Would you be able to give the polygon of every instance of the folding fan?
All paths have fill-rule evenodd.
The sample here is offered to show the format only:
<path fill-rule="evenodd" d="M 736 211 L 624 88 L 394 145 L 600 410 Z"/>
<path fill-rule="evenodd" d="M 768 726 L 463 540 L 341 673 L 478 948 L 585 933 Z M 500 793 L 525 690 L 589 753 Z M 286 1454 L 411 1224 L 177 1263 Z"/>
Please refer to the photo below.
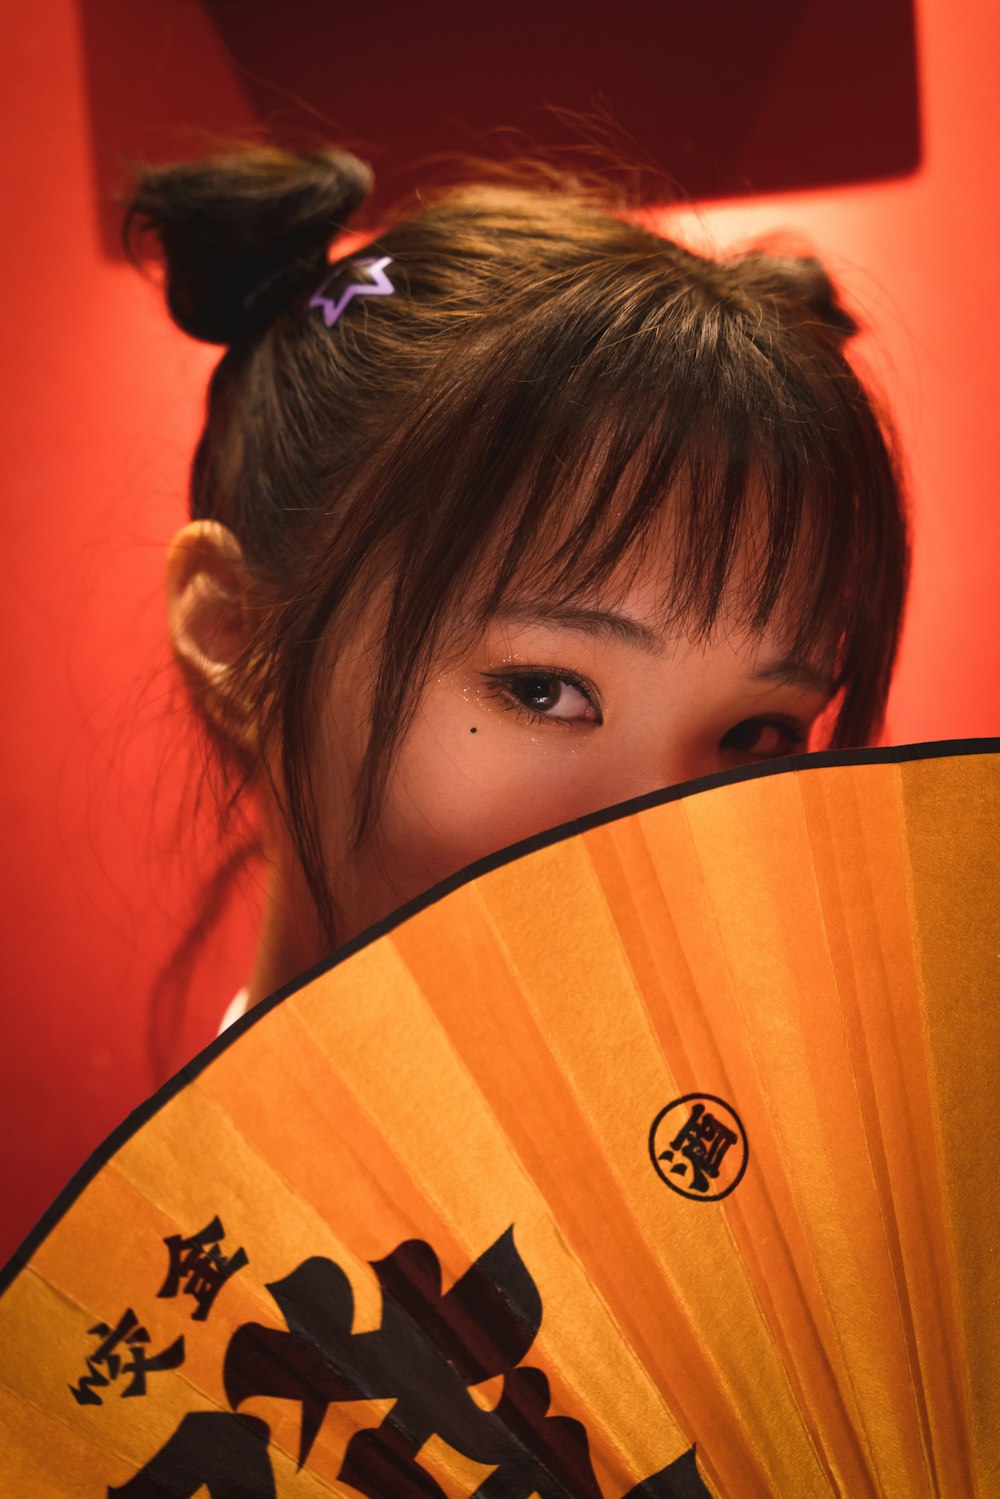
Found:
<path fill-rule="evenodd" d="M 1000 740 L 798 758 L 666 791 L 542 835 L 464 871 L 334 955 L 329 964 L 240 1021 L 127 1122 L 70 1185 L 7 1269 L 0 1309 L 0 1491 L 11 1499 L 71 1496 L 398 1499 L 667 1499 L 847 1496 L 851 1499 L 989 1499 L 1000 1494 L 1000 1232 L 996 1103 L 1000 1081 Z"/>

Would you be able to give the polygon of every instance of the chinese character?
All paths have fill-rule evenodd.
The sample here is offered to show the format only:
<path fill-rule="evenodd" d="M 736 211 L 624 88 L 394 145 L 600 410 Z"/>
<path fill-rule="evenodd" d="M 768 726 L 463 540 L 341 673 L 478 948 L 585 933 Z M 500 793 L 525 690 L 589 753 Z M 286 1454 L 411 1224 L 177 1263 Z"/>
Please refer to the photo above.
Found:
<path fill-rule="evenodd" d="M 231 1276 L 248 1263 L 248 1256 L 242 1247 L 228 1258 L 223 1256 L 218 1246 L 225 1234 L 220 1219 L 216 1216 L 205 1228 L 186 1239 L 177 1233 L 164 1239 L 170 1256 L 170 1267 L 163 1285 L 157 1294 L 161 1298 L 175 1298 L 184 1280 L 184 1294 L 193 1296 L 199 1305 L 192 1315 L 193 1320 L 205 1320 L 220 1289 Z"/>
<path fill-rule="evenodd" d="M 382 1325 L 371 1331 L 353 1332 L 354 1295 L 344 1270 L 327 1258 L 314 1257 L 268 1288 L 283 1317 L 284 1329 L 244 1323 L 231 1338 L 224 1361 L 223 1384 L 234 1413 L 202 1412 L 186 1417 L 170 1440 L 132 1481 L 109 1493 L 119 1499 L 147 1499 L 172 1490 L 173 1475 L 183 1474 L 186 1494 L 207 1486 L 211 1499 L 267 1499 L 275 1493 L 264 1424 L 236 1414 L 241 1403 L 256 1396 L 292 1400 L 301 1407 L 299 1467 L 304 1467 L 331 1402 L 390 1398 L 394 1403 L 379 1426 L 354 1432 L 345 1451 L 338 1479 L 369 1499 L 445 1499 L 444 1492 L 419 1460 L 422 1447 L 434 1435 L 470 1460 L 494 1469 L 470 1499 L 604 1499 L 590 1459 L 586 1427 L 573 1417 L 549 1414 L 549 1383 L 543 1371 L 522 1364 L 542 1323 L 542 1299 L 508 1229 L 447 1291 L 442 1291 L 441 1265 L 430 1245 L 410 1240 L 373 1265 L 382 1293 Z M 691 1450 L 635 1488 L 624 1499 L 708 1499 Z M 504 1381 L 497 1408 L 486 1411 L 471 1397 L 471 1387 L 499 1375 Z M 223 1447 L 246 1458 L 239 1491 L 232 1487 L 230 1471 L 217 1462 Z"/>
<path fill-rule="evenodd" d="M 123 1485 L 105 1490 L 109 1499 L 166 1499 L 166 1495 L 186 1499 L 203 1495 L 206 1489 L 211 1499 L 276 1499 L 276 1488 L 268 1448 L 270 1428 L 263 1420 L 220 1410 L 188 1413 L 182 1418 L 171 1438 L 149 1462 Z"/>
<path fill-rule="evenodd" d="M 705 1103 L 699 1102 L 692 1106 L 688 1120 L 670 1143 L 670 1148 L 660 1154 L 659 1160 L 673 1160 L 677 1151 L 687 1159 L 692 1169 L 691 1189 L 706 1193 L 710 1185 L 709 1178 L 717 1178 L 726 1152 L 737 1140 L 738 1136 L 711 1113 L 704 1113 Z M 684 1174 L 687 1168 L 681 1163 L 670 1168 L 671 1174 Z"/>
<path fill-rule="evenodd" d="M 132 1378 L 121 1394 L 123 1398 L 146 1395 L 146 1374 L 177 1368 L 185 1358 L 183 1335 L 159 1354 L 150 1358 L 145 1346 L 151 1340 L 147 1329 L 140 1325 L 133 1310 L 128 1308 L 113 1330 L 103 1322 L 88 1330 L 88 1336 L 98 1336 L 102 1341 L 86 1361 L 89 1372 L 74 1386 L 69 1387 L 78 1404 L 104 1404 L 97 1390 L 117 1381 L 120 1374 L 131 1374 Z M 129 1361 L 125 1362 L 125 1354 L 131 1354 Z"/>

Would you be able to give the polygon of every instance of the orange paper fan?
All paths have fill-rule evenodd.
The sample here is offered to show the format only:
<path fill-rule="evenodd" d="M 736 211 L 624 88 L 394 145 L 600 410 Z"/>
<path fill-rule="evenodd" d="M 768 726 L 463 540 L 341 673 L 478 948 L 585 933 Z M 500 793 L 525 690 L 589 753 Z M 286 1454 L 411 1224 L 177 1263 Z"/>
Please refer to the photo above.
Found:
<path fill-rule="evenodd" d="M 1000 1492 L 1000 1263 L 996 1129 L 1000 1047 L 1000 740 L 806 757 L 666 791 L 531 840 L 461 873 L 350 945 L 298 987 L 252 1012 L 131 1118 L 66 1190 L 6 1272 L 0 1311 L 0 1490 L 7 1499 L 204 1496 L 214 1499 L 428 1499 L 764 1499 L 995 1499 Z"/>

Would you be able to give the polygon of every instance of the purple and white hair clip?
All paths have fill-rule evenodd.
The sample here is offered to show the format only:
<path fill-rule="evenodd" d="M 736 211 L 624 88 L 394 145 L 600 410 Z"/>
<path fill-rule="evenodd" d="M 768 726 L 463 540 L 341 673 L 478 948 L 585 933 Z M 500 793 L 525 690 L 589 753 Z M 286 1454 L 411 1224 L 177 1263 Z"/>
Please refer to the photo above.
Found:
<path fill-rule="evenodd" d="M 353 299 L 360 296 L 379 296 L 392 294 L 396 289 L 385 273 L 385 268 L 392 262 L 390 255 L 379 258 L 369 258 L 352 261 L 353 266 L 366 270 L 371 277 L 371 281 L 353 281 L 334 300 L 324 295 L 326 289 L 343 268 L 340 264 L 332 268 L 311 298 L 308 305 L 310 309 L 316 308 L 322 310 L 326 327 L 332 327 Z"/>

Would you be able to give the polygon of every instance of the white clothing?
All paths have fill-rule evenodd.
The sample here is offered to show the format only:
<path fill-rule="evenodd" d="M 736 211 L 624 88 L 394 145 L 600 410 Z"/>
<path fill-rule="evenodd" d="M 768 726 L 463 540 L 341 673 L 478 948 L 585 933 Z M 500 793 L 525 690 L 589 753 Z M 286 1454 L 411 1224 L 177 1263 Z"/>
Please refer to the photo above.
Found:
<path fill-rule="evenodd" d="M 237 992 L 224 1013 L 218 1032 L 219 1036 L 236 1020 L 246 1013 L 248 1006 L 249 993 L 247 987 L 243 987 Z"/>

